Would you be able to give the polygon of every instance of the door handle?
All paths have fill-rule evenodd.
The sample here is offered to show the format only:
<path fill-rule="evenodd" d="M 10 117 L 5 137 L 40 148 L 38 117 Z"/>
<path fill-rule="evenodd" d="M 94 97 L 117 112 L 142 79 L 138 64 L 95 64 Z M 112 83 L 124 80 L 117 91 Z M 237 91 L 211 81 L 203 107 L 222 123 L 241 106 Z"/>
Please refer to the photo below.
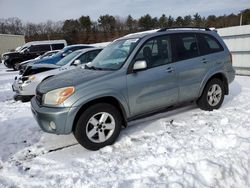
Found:
<path fill-rule="evenodd" d="M 201 62 L 202 63 L 206 64 L 208 61 L 206 59 L 202 59 Z"/>
<path fill-rule="evenodd" d="M 174 68 L 170 67 L 169 66 L 166 70 L 166 72 L 170 73 L 174 72 Z"/>

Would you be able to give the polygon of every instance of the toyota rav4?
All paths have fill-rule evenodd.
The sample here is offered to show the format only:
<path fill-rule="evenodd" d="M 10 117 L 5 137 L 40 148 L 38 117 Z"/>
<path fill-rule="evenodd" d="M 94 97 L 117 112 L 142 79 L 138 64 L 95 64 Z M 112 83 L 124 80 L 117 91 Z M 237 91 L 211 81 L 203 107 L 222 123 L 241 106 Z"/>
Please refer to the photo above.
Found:
<path fill-rule="evenodd" d="M 234 80 L 235 72 L 232 66 L 232 58 L 228 49 L 215 30 L 211 30 L 206 28 L 165 28 L 156 30 L 132 34 L 125 36 L 116 40 L 106 47 L 92 62 L 87 64 L 84 69 L 77 69 L 58 75 L 46 80 L 37 86 L 36 95 L 31 101 L 31 106 L 33 114 L 41 128 L 46 132 L 57 134 L 68 134 L 72 132 L 79 143 L 86 148 L 92 150 L 97 150 L 107 145 L 113 144 L 119 135 L 122 127 L 127 125 L 127 122 L 143 116 L 151 114 L 170 106 L 182 103 L 195 101 L 201 109 L 210 111 L 218 108 L 223 104 L 224 95 L 230 94 L 228 85 Z"/>

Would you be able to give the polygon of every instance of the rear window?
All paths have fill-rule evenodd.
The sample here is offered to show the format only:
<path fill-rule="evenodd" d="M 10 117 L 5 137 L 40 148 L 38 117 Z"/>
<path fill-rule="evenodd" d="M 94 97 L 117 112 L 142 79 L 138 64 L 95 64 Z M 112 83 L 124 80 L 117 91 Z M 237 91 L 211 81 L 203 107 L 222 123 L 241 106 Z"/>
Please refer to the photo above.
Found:
<path fill-rule="evenodd" d="M 52 45 L 52 50 L 59 50 L 64 48 L 64 44 L 62 43 L 58 43 L 60 44 L 52 44 L 51 47 Z"/>
<path fill-rule="evenodd" d="M 223 51 L 223 47 L 222 46 L 213 36 L 205 34 L 198 34 L 198 39 L 199 43 L 200 53 L 202 55 L 211 54 L 209 53 L 214 53 L 218 52 Z"/>

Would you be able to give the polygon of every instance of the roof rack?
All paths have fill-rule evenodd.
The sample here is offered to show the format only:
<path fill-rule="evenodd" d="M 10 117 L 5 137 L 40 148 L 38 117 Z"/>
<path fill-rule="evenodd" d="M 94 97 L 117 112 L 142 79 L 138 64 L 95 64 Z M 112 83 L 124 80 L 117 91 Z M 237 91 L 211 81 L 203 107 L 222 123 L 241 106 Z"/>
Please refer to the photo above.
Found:
<path fill-rule="evenodd" d="M 166 28 L 162 28 L 157 31 L 157 32 L 161 32 L 173 29 L 196 29 L 200 30 L 211 31 L 211 29 L 204 27 L 164 27 Z"/>

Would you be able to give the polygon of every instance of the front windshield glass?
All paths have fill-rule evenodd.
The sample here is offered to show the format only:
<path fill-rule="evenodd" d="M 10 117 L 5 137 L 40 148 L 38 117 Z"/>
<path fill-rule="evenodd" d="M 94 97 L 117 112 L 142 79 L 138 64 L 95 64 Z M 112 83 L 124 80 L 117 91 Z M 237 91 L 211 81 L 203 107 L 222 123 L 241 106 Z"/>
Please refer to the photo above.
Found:
<path fill-rule="evenodd" d="M 117 70 L 122 67 L 130 53 L 134 49 L 137 44 L 139 40 L 138 38 L 133 38 L 135 39 L 124 39 L 115 41 L 102 50 L 92 62 L 87 65 L 87 67 L 96 69 L 105 70 Z"/>
<path fill-rule="evenodd" d="M 58 62 L 57 61 L 56 65 L 62 66 L 67 64 L 68 63 L 74 58 L 82 52 L 80 51 L 75 51 L 71 53 L 62 59 Z"/>

